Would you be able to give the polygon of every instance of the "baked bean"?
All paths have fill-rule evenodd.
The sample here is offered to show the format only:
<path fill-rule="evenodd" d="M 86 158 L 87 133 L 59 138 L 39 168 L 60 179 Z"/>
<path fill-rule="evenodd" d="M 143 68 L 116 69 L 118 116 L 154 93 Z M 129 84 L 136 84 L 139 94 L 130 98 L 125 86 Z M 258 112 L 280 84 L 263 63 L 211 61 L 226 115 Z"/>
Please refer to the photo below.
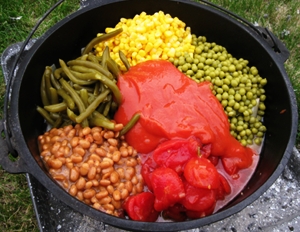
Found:
<path fill-rule="evenodd" d="M 120 179 L 124 179 L 125 175 L 125 173 L 124 169 L 120 167 L 119 169 L 118 167 L 116 171 L 118 172 Z"/>
<path fill-rule="evenodd" d="M 128 155 L 132 156 L 130 155 L 133 155 L 133 150 L 134 150 L 132 146 L 129 146 L 127 147 Z"/>
<path fill-rule="evenodd" d="M 77 147 L 79 146 L 76 147 L 73 149 L 73 153 L 75 153 L 81 156 L 84 156 L 85 154 L 85 149 L 84 149 L 81 147 Z"/>
<path fill-rule="evenodd" d="M 79 141 L 79 145 L 84 149 L 88 149 L 89 148 L 91 143 L 87 140 L 83 139 L 82 139 L 80 140 Z"/>
<path fill-rule="evenodd" d="M 89 149 L 89 151 L 91 154 L 95 153 L 96 147 L 97 149 L 97 144 L 93 143 L 92 143 Z"/>
<path fill-rule="evenodd" d="M 66 163 L 66 159 L 63 157 L 58 157 L 57 159 L 61 161 L 63 165 Z"/>
<path fill-rule="evenodd" d="M 60 136 L 55 135 L 55 136 L 52 137 L 50 141 L 52 143 L 54 143 L 60 140 Z"/>
<path fill-rule="evenodd" d="M 69 162 L 66 161 L 65 166 L 69 169 L 73 168 L 74 166 L 74 165 L 71 161 Z"/>
<path fill-rule="evenodd" d="M 82 131 L 83 135 L 87 135 L 91 133 L 91 128 L 90 127 L 86 127 L 82 129 Z"/>
<path fill-rule="evenodd" d="M 112 131 L 105 131 L 103 135 L 103 137 L 107 139 L 112 138 L 114 138 L 114 132 Z"/>
<path fill-rule="evenodd" d="M 66 179 L 66 177 L 62 174 L 56 174 L 58 175 L 54 175 L 53 178 L 58 181 L 62 181 Z"/>
<path fill-rule="evenodd" d="M 119 190 L 115 190 L 112 195 L 113 195 L 113 199 L 117 201 L 121 200 L 121 194 Z"/>
<path fill-rule="evenodd" d="M 75 129 L 71 129 L 67 134 L 68 139 L 69 138 L 73 138 L 75 136 L 76 132 L 76 130 Z"/>
<path fill-rule="evenodd" d="M 128 191 L 130 193 L 132 191 L 133 187 L 133 183 L 131 181 L 127 180 L 125 183 L 125 187 Z"/>
<path fill-rule="evenodd" d="M 45 150 L 41 152 L 41 156 L 44 157 L 52 155 L 51 154 L 50 150 Z"/>
<path fill-rule="evenodd" d="M 72 162 L 75 163 L 81 163 L 83 159 L 82 156 L 79 155 L 75 153 L 70 156 Z"/>
<path fill-rule="evenodd" d="M 102 142 L 101 143 L 103 142 L 103 138 L 100 132 L 101 131 L 97 131 L 93 132 L 92 136 L 93 134 L 93 139 L 98 142 Z"/>
<path fill-rule="evenodd" d="M 83 163 L 79 170 L 81 175 L 84 176 L 88 174 L 89 170 L 89 164 L 87 163 Z"/>
<path fill-rule="evenodd" d="M 115 208 L 116 209 L 120 209 L 122 206 L 122 204 L 120 200 L 116 201 L 116 199 L 115 201 L 113 197 L 111 203 Z"/>
<path fill-rule="evenodd" d="M 83 193 L 83 197 L 87 199 L 89 199 L 93 197 L 94 195 L 95 197 L 96 191 L 93 189 L 86 189 Z"/>
<path fill-rule="evenodd" d="M 69 194 L 73 196 L 76 196 L 78 191 L 77 187 L 75 187 L 77 186 L 73 184 L 73 186 L 72 184 L 69 190 Z"/>
<path fill-rule="evenodd" d="M 114 191 L 114 187 L 112 185 L 108 185 L 106 188 L 109 193 L 109 194 L 113 194 Z"/>
<path fill-rule="evenodd" d="M 98 155 L 94 154 L 91 154 L 89 158 L 90 159 L 96 161 L 101 161 L 101 159 Z"/>
<path fill-rule="evenodd" d="M 77 184 L 75 184 L 78 190 L 83 190 L 84 189 L 86 184 L 86 180 L 82 177 L 80 177 L 76 183 Z"/>
<path fill-rule="evenodd" d="M 88 172 L 87 176 L 89 180 L 91 180 L 95 178 L 96 172 L 96 168 L 95 167 L 91 167 Z"/>
<path fill-rule="evenodd" d="M 124 200 L 129 196 L 129 193 L 127 189 L 123 189 L 120 191 L 121 199 Z"/>
<path fill-rule="evenodd" d="M 70 132 L 68 131 L 70 131 L 74 128 L 73 127 L 72 125 L 67 125 L 69 126 L 65 126 L 63 129 L 63 130 L 66 134 Z"/>
<path fill-rule="evenodd" d="M 69 176 L 69 179 L 74 182 L 76 182 L 79 178 L 79 172 L 77 167 L 72 167 L 74 168 L 71 168 Z"/>
<path fill-rule="evenodd" d="M 131 179 L 132 184 L 135 185 L 139 183 L 138 178 L 135 176 L 134 175 Z"/>
<path fill-rule="evenodd" d="M 97 201 L 98 203 L 98 199 L 94 196 L 90 199 L 92 204 L 96 203 Z"/>
<path fill-rule="evenodd" d="M 103 186 L 109 186 L 111 184 L 110 180 L 104 179 L 103 179 L 99 181 L 99 184 Z"/>
<path fill-rule="evenodd" d="M 99 181 L 95 179 L 91 180 L 93 184 L 94 187 L 98 187 L 99 185 Z"/>
<path fill-rule="evenodd" d="M 95 202 L 93 205 L 93 209 L 94 208 L 98 210 L 102 209 L 101 208 L 101 206 L 99 202 Z"/>
<path fill-rule="evenodd" d="M 92 188 L 93 184 L 93 182 L 91 181 L 87 181 L 85 185 L 85 189 L 89 189 Z"/>
<path fill-rule="evenodd" d="M 108 191 L 107 190 L 103 190 L 99 192 L 94 196 L 99 200 L 107 196 L 108 196 Z"/>
<path fill-rule="evenodd" d="M 58 169 L 62 167 L 63 164 L 62 161 L 61 161 L 58 159 L 49 159 L 47 162 L 50 167 L 54 169 Z"/>
<path fill-rule="evenodd" d="M 120 152 L 122 157 L 127 157 L 129 153 L 128 152 L 127 148 L 123 146 L 121 146 L 119 150 Z"/>
<path fill-rule="evenodd" d="M 64 148 L 64 156 L 66 157 L 70 155 L 70 147 L 66 146 Z"/>
<path fill-rule="evenodd" d="M 83 196 L 83 192 L 82 191 L 78 191 L 76 196 L 77 198 L 78 199 L 82 201 L 83 201 L 84 197 Z"/>
<path fill-rule="evenodd" d="M 125 188 L 125 186 L 124 182 L 121 182 L 117 187 L 118 190 L 121 190 Z"/>
<path fill-rule="evenodd" d="M 62 181 L 63 187 L 66 189 L 70 188 L 69 187 L 69 181 L 65 179 L 65 180 Z"/>
<path fill-rule="evenodd" d="M 89 199 L 83 199 L 83 202 L 88 205 L 92 204 L 91 203 L 91 200 Z"/>
<path fill-rule="evenodd" d="M 114 169 L 112 166 L 111 166 L 107 168 L 101 170 L 102 174 L 110 173 L 115 170 Z"/>
<path fill-rule="evenodd" d="M 122 130 L 124 126 L 123 124 L 115 124 L 114 130 L 118 132 Z"/>
<path fill-rule="evenodd" d="M 53 154 L 57 152 L 61 145 L 62 144 L 58 141 L 56 141 L 52 146 L 51 150 L 51 154 L 52 152 Z"/>
<path fill-rule="evenodd" d="M 136 190 L 138 194 L 139 193 L 143 192 L 144 186 L 142 183 L 138 183 L 136 186 Z"/>
<path fill-rule="evenodd" d="M 105 212 L 113 215 L 120 216 L 119 208 L 121 209 L 124 200 L 130 195 L 143 191 L 144 184 L 141 175 L 137 175 L 139 169 L 136 169 L 140 161 L 132 155 L 138 153 L 124 140 L 124 136 L 119 136 L 119 132 L 124 125 L 118 124 L 114 132 L 100 127 L 87 128 L 83 128 L 78 123 L 77 125 L 54 129 L 38 137 L 42 158 L 49 167 L 49 172 L 55 180 L 60 182 L 63 187 L 69 192 L 69 194 L 99 210 L 105 210 Z"/>
<path fill-rule="evenodd" d="M 137 160 L 136 159 L 131 157 L 132 158 L 127 159 L 126 164 L 126 166 L 133 167 L 137 166 Z"/>
<path fill-rule="evenodd" d="M 114 171 L 110 174 L 110 179 L 111 183 L 115 184 L 115 183 L 119 182 L 120 178 L 119 180 L 119 176 L 118 172 Z"/>
<path fill-rule="evenodd" d="M 108 140 L 107 140 L 110 145 L 114 147 L 117 147 L 118 143 L 118 140 L 114 138 L 108 138 Z"/>
<path fill-rule="evenodd" d="M 99 203 L 102 205 L 109 204 L 111 201 L 112 200 L 111 197 L 107 196 L 99 200 Z"/>
<path fill-rule="evenodd" d="M 121 157 L 121 155 L 120 151 L 117 150 L 113 152 L 112 156 L 112 160 L 117 163 L 117 161 L 118 163 Z"/>
<path fill-rule="evenodd" d="M 127 180 L 131 180 L 132 178 L 135 174 L 135 168 L 131 167 L 127 167 L 125 171 L 125 179 Z"/>
<path fill-rule="evenodd" d="M 115 208 L 114 207 L 112 204 L 105 204 L 102 206 L 105 210 L 112 211 L 113 212 Z"/>
<path fill-rule="evenodd" d="M 79 137 L 73 137 L 70 142 L 70 143 L 72 147 L 76 147 L 78 145 L 79 141 Z"/>
<path fill-rule="evenodd" d="M 95 153 L 102 157 L 105 157 L 107 152 L 102 148 L 100 147 L 101 148 L 96 148 L 95 152 L 97 152 Z"/>

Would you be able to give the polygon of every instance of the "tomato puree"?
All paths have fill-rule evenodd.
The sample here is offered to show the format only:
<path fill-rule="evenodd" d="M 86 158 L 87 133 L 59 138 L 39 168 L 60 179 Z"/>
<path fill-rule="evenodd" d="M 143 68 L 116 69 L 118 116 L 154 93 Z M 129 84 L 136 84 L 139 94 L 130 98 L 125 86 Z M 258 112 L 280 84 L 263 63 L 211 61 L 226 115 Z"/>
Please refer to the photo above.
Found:
<path fill-rule="evenodd" d="M 170 62 L 161 60 L 153 60 L 144 62 L 132 67 L 128 72 L 120 76 L 118 82 L 118 86 L 122 95 L 122 103 L 115 115 L 115 120 L 119 123 L 126 124 L 136 112 L 140 112 L 141 116 L 139 121 L 126 135 L 126 141 L 134 147 L 139 153 L 146 154 L 151 152 L 161 143 L 168 140 L 182 138 L 187 138 L 194 136 L 199 139 L 202 144 L 210 148 L 210 155 L 220 157 L 226 171 L 231 175 L 237 174 L 239 170 L 249 167 L 252 162 L 252 156 L 254 152 L 249 148 L 243 147 L 230 133 L 230 129 L 228 119 L 224 111 L 222 106 L 213 94 L 211 90 L 211 85 L 209 82 L 197 83 L 186 76 L 174 67 Z"/>
<path fill-rule="evenodd" d="M 157 218 L 158 212 L 162 212 L 163 220 L 168 219 L 179 221 L 203 217 L 211 214 L 222 207 L 237 195 L 243 188 L 250 178 L 257 163 L 257 158 L 253 159 L 255 152 L 251 149 L 243 146 L 231 135 L 228 119 L 221 105 L 211 90 L 211 82 L 197 83 L 186 76 L 169 62 L 161 60 L 151 60 L 139 64 L 130 68 L 128 72 L 120 76 L 118 80 L 118 86 L 122 95 L 122 102 L 114 118 L 119 123 L 127 124 L 134 114 L 140 113 L 140 119 L 125 135 L 126 141 L 138 151 L 142 161 L 141 174 L 147 187 L 148 194 L 132 196 L 125 202 L 124 208 L 130 218 L 134 220 L 140 220 L 147 218 L 152 221 L 161 221 Z M 136 202 L 146 202 L 147 198 L 151 199 L 151 206 Z"/>

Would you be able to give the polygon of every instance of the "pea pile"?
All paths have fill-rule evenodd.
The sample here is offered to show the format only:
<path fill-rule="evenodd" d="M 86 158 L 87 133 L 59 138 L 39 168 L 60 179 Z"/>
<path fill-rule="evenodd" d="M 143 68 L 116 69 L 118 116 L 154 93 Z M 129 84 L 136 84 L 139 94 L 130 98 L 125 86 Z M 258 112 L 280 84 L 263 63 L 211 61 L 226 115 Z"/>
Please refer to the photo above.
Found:
<path fill-rule="evenodd" d="M 267 83 L 267 80 L 259 75 L 257 68 L 248 66 L 249 62 L 243 59 L 236 59 L 223 47 L 214 43 L 207 42 L 206 37 L 200 36 L 192 35 L 192 44 L 196 47 L 192 55 L 187 52 L 176 52 L 175 57 L 169 60 L 182 72 L 197 82 L 210 81 L 213 85 L 213 92 L 224 108 L 230 122 L 231 134 L 245 146 L 255 144 L 260 145 L 262 141 L 266 128 L 263 124 L 262 119 L 266 107 L 264 103 L 266 97 L 264 87 Z"/>

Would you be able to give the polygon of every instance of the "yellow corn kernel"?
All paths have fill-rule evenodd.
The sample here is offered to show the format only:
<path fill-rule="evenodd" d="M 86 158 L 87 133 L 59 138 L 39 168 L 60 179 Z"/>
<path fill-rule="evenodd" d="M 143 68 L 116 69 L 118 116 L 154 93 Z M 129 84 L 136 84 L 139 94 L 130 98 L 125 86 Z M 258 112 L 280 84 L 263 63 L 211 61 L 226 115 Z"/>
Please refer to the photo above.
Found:
<path fill-rule="evenodd" d="M 175 56 L 176 52 L 188 53 L 192 53 L 196 47 L 191 44 L 192 39 L 190 27 L 185 28 L 186 24 L 176 17 L 172 18 L 170 14 L 165 14 L 162 10 L 151 15 L 147 15 L 146 12 L 142 12 L 136 15 L 131 19 L 121 18 L 120 20 L 114 28 L 105 28 L 105 33 L 109 32 L 118 28 L 122 28 L 123 32 L 116 36 L 116 37 L 101 43 L 95 46 L 96 55 L 101 56 L 106 45 L 110 47 L 111 57 L 115 57 L 116 62 L 121 66 L 121 70 L 124 70 L 123 64 L 119 58 L 118 53 L 120 49 L 125 55 L 132 66 L 140 62 L 151 59 L 168 59 Z M 97 36 L 102 35 L 99 32 Z"/>

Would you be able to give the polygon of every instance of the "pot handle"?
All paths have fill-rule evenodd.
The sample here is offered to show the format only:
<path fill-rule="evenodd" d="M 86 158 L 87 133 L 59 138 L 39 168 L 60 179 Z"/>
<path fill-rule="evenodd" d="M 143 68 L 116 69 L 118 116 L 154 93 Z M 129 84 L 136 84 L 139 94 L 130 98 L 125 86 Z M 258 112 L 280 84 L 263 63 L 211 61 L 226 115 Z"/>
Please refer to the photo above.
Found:
<path fill-rule="evenodd" d="M 204 0 L 200 0 L 198 1 L 208 5 L 209 5 L 227 14 L 249 26 L 252 29 L 264 40 L 265 40 L 278 56 L 282 63 L 284 63 L 289 57 L 290 53 L 288 49 L 286 47 L 268 28 L 264 28 L 259 26 L 256 26 L 236 14 L 221 7 L 208 1 Z"/>
<path fill-rule="evenodd" d="M 1 119 L 0 124 L 0 131 L 2 136 L 0 136 L 0 148 L 1 146 L 0 153 L 0 164 L 4 170 L 5 170 L 10 173 L 24 173 L 29 171 L 28 167 L 26 163 L 18 156 L 16 156 L 16 150 L 12 153 L 8 144 L 6 137 L 3 136 L 4 128 L 4 123 Z M 10 143 L 12 142 L 10 139 Z M 9 157 L 11 154 L 11 158 Z"/>

